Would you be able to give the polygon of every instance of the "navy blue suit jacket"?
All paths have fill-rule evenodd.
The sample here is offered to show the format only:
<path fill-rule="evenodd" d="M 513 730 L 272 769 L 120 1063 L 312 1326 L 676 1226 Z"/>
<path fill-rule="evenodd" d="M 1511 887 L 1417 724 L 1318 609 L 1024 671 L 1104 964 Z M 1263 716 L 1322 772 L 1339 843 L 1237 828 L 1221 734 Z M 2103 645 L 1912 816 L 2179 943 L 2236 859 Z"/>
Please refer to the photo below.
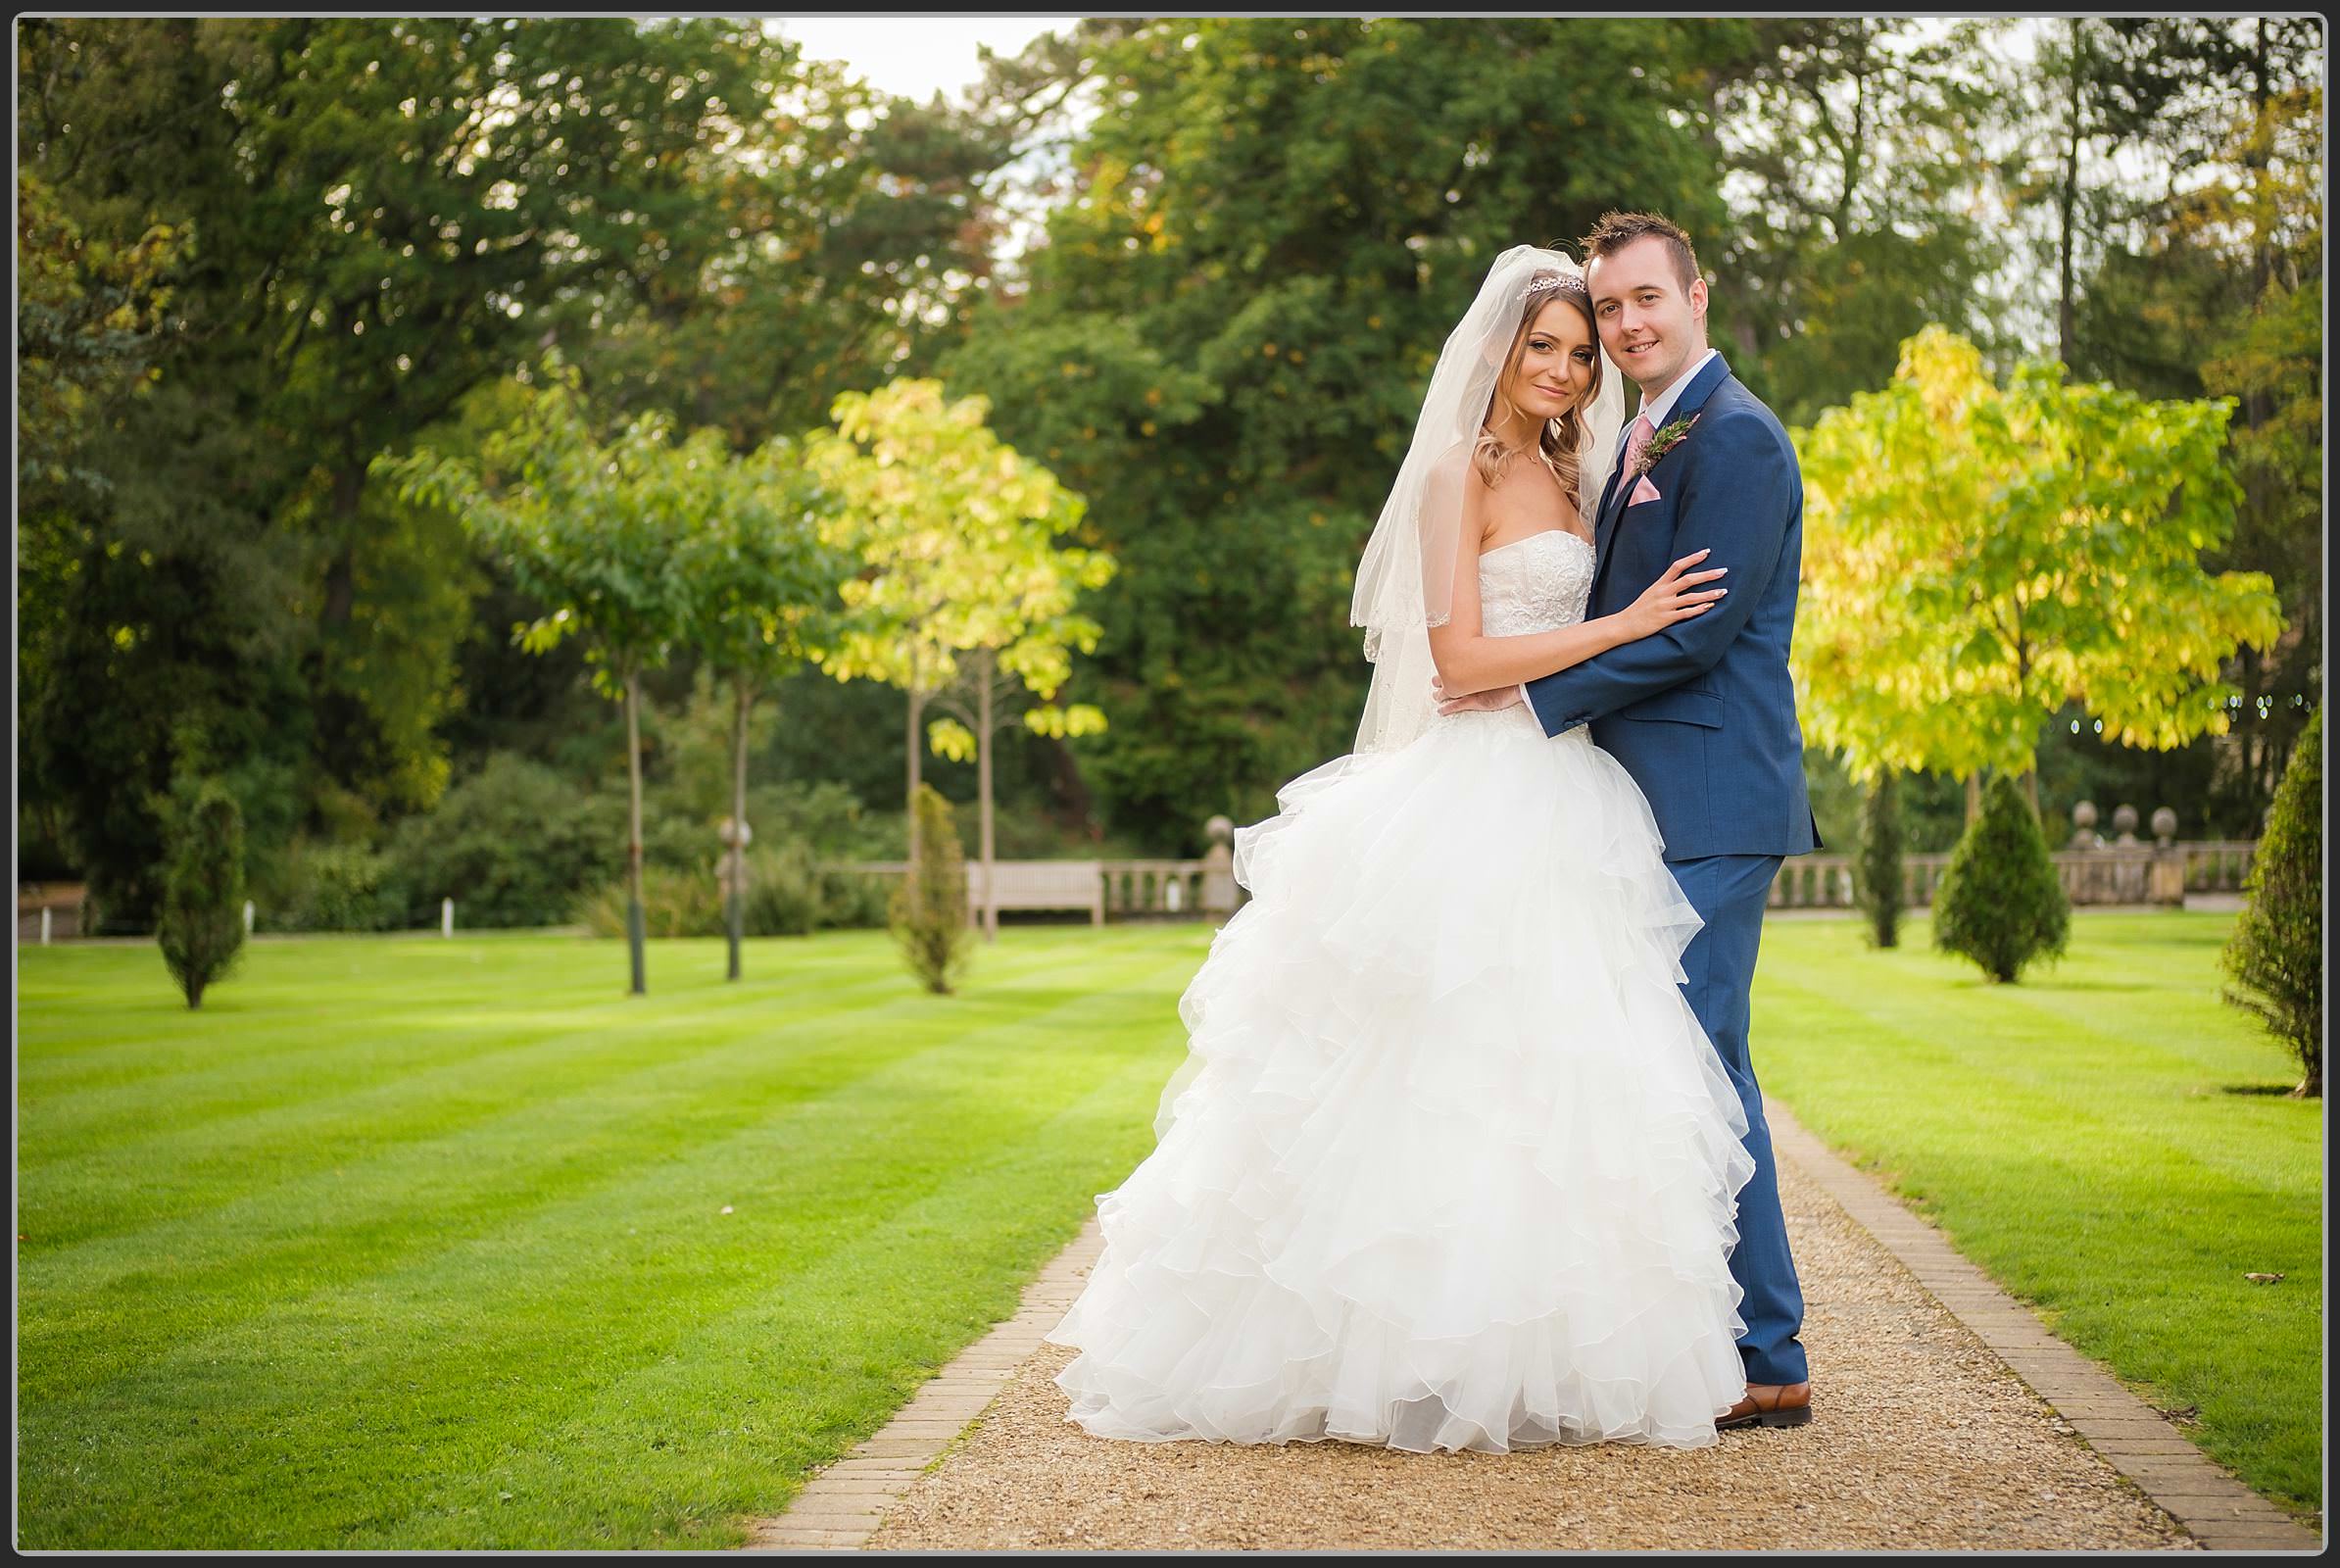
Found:
<path fill-rule="evenodd" d="M 1660 498 L 1629 506 L 1633 478 L 1613 471 L 1595 517 L 1595 577 L 1587 615 L 1607 615 L 1628 607 L 1678 558 L 1705 547 L 1713 552 L 1695 570 L 1728 565 L 1727 596 L 1701 614 L 1525 685 L 1537 718 L 1548 736 L 1589 722 L 1593 740 L 1628 769 L 1649 802 L 1670 861 L 1723 855 L 1796 855 L 1820 847 L 1808 800 L 1788 660 L 1800 570 L 1802 486 L 1796 456 L 1782 425 L 1716 356 L 1688 382 L 1668 421 L 1698 416 L 1694 427 L 1653 464 L 1648 475 Z"/>

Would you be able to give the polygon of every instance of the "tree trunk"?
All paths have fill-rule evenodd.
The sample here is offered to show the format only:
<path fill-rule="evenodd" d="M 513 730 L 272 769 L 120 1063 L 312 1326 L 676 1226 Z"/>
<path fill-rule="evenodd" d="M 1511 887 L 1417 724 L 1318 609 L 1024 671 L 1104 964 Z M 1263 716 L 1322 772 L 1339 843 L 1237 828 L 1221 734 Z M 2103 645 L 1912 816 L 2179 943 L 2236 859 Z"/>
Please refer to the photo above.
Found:
<path fill-rule="evenodd" d="M 993 770 L 995 653 L 989 648 L 978 650 L 973 661 L 977 682 L 978 723 L 978 775 L 982 929 L 986 942 L 998 941 L 998 908 L 994 892 L 995 860 Z"/>
<path fill-rule="evenodd" d="M 907 858 L 913 870 L 918 858 L 919 848 L 916 803 L 921 777 L 921 727 L 924 692 L 914 683 L 907 688 L 905 818 L 907 836 Z"/>
<path fill-rule="evenodd" d="M 1969 775 L 1965 782 L 1966 801 L 1965 823 L 1970 827 L 1978 820 L 1981 813 L 1981 773 L 1977 770 Z"/>
<path fill-rule="evenodd" d="M 727 899 L 727 925 L 728 947 L 727 980 L 741 979 L 747 833 L 746 803 L 750 712 L 754 695 L 748 677 L 743 673 L 736 678 L 731 869 Z"/>
<path fill-rule="evenodd" d="M 2075 325 L 2074 283 L 2075 214 L 2081 145 L 2083 19 L 2073 18 L 2068 23 L 2071 47 L 2065 176 L 2059 198 L 2059 360 L 2068 369 L 2072 366 Z"/>
<path fill-rule="evenodd" d="M 630 664 L 625 671 L 625 702 L 629 786 L 628 906 L 627 914 L 631 994 L 645 994 L 645 922 L 643 899 L 642 778 L 639 734 L 640 686 L 638 673 Z"/>
<path fill-rule="evenodd" d="M 2040 816 L 2040 808 L 2036 760 L 2020 778 L 2035 819 Z"/>
<path fill-rule="evenodd" d="M 361 464 L 354 464 L 336 472 L 332 483 L 334 542 L 326 572 L 319 621 L 332 628 L 348 624 L 353 614 L 355 594 L 354 542 L 358 534 L 366 467 Z"/>

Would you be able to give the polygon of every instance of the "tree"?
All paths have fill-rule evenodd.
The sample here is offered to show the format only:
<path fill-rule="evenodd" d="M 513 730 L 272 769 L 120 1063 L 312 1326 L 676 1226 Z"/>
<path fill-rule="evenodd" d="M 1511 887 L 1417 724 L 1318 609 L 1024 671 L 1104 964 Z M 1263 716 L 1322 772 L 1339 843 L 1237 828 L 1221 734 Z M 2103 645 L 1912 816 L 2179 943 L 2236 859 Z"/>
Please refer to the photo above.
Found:
<path fill-rule="evenodd" d="M 2308 724 L 2286 769 L 2246 885 L 2246 906 L 2221 955 L 2222 965 L 2234 983 L 2223 991 L 2224 1000 L 2257 1015 L 2299 1058 L 2305 1076 L 2293 1093 L 2304 1098 L 2320 1098 L 2323 1059 L 2322 945 L 2320 705 Z"/>
<path fill-rule="evenodd" d="M 795 443 L 778 436 L 745 459 L 733 457 L 718 429 L 697 431 L 675 456 L 700 489 L 687 510 L 699 524 L 687 537 L 678 569 L 696 600 L 689 613 L 693 643 L 708 666 L 732 685 L 734 704 L 731 830 L 726 893 L 727 978 L 740 978 L 747 878 L 749 736 L 752 709 L 772 684 L 804 665 L 819 646 L 853 557 L 824 538 L 820 499 Z"/>
<path fill-rule="evenodd" d="M 1902 831 L 1894 771 L 1881 769 L 1871 782 L 1863 798 L 1859 856 L 1855 863 L 1855 892 L 1868 918 L 1872 944 L 1879 948 L 1896 948 L 1903 894 Z"/>
<path fill-rule="evenodd" d="M 2128 746 L 2167 749 L 2226 728 L 2233 690 L 2219 672 L 2239 645 L 2267 646 L 2282 624 L 2265 574 L 2204 571 L 2200 558 L 2225 541 L 2234 515 L 2234 485 L 2220 459 L 2229 403 L 2149 402 L 2103 384 L 2068 384 L 2056 364 L 2023 366 L 2003 392 L 1988 379 L 1972 344 L 1932 326 L 1907 342 L 1892 385 L 1828 412 L 1796 438 L 1806 486 L 1804 582 L 1794 655 L 1804 716 L 1816 740 L 1842 750 L 1857 779 L 1888 767 L 1942 770 L 1971 780 L 1989 767 L 2023 777 L 2036 812 L 2035 756 L 2044 723 L 2069 702 L 2103 719 L 2107 735 Z"/>
<path fill-rule="evenodd" d="M 836 63 L 799 58 L 771 82 L 768 110 L 731 134 L 706 139 L 683 156 L 704 214 L 670 234 L 661 266 L 641 275 L 629 298 L 579 297 L 560 310 L 559 338 L 609 405 L 632 412 L 662 409 L 682 427 L 719 426 L 737 451 L 820 424 L 837 394 L 924 369 L 939 349 L 963 337 L 967 304 L 989 286 L 998 222 L 984 178 L 1006 155 L 994 132 L 946 108 L 887 99 L 850 78 Z"/>
<path fill-rule="evenodd" d="M 86 238 L 55 190 L 27 166 L 19 166 L 18 474 L 21 492 L 69 485 L 103 491 L 109 479 L 83 461 L 94 424 L 110 402 L 134 395 L 154 377 L 154 362 L 164 348 L 171 274 L 183 262 L 192 234 L 166 222 L 154 224 L 126 246 Z"/>
<path fill-rule="evenodd" d="M 231 971 L 244 944 L 244 840 L 241 815 L 233 797 L 216 781 L 198 781 L 181 776 L 170 811 L 170 858 L 165 870 L 158 939 L 167 967 L 182 991 L 190 1009 L 199 1008 L 205 991 Z"/>
<path fill-rule="evenodd" d="M 2035 812 L 2009 774 L 1998 773 L 1987 786 L 1982 812 L 1955 847 L 1938 882 L 1933 907 L 1934 946 L 1973 959 L 1994 982 L 2011 983 L 2035 959 L 2061 956 L 2068 936 L 2070 908 Z"/>
<path fill-rule="evenodd" d="M 930 786 L 919 785 L 911 805 L 923 853 L 911 858 L 890 904 L 890 927 L 912 970 L 930 992 L 949 995 L 968 956 L 967 892 L 963 858 L 949 803 Z"/>
<path fill-rule="evenodd" d="M 1715 124 L 1717 152 L 1728 168 L 1734 216 L 1703 258 L 1716 276 L 1710 335 L 1731 348 L 1732 368 L 1794 425 L 1891 376 L 1899 344 L 1931 320 L 1966 332 L 1991 323 L 1976 283 L 2002 262 L 2004 245 L 1983 213 L 1980 137 L 2004 84 L 1972 71 L 1977 51 L 2002 22 L 1961 22 L 1944 28 L 1915 18 L 1763 18 L 1747 63 L 1725 73 Z"/>
<path fill-rule="evenodd" d="M 484 466 L 425 448 L 400 458 L 379 458 L 374 470 L 397 482 L 404 499 L 428 501 L 451 510 L 526 590 L 553 609 L 520 633 L 521 642 L 535 652 L 548 652 L 571 634 L 584 640 L 596 689 L 624 703 L 629 789 L 629 949 L 632 994 L 646 991 L 642 901 L 641 676 L 662 664 L 690 628 L 692 590 L 685 577 L 684 533 L 700 523 L 708 447 L 674 448 L 663 416 L 637 416 L 608 443 L 596 438 L 573 371 L 554 355 L 543 366 L 544 383 L 514 424 L 484 442 Z"/>
<path fill-rule="evenodd" d="M 2312 18 L 2197 17 L 2101 23 L 2118 33 L 2139 33 L 2122 55 L 2129 69 L 2167 81 L 2134 137 L 2156 178 L 2134 190 L 2078 300 L 2076 368 L 2161 398 L 2223 396 L 2236 400 L 2227 453 L 2241 491 L 2233 536 L 2210 558 L 2213 566 L 2267 571 L 2282 602 L 2285 629 L 2271 650 L 2240 649 L 2227 673 L 2237 690 L 2230 733 L 2196 745 L 2191 792 L 2212 837 L 2255 834 L 2308 712 L 2320 694 L 2322 601 L 2322 216 L 2325 57 L 2321 22 Z"/>
<path fill-rule="evenodd" d="M 1117 828 L 1166 849 L 1199 845 L 1207 817 L 1268 808 L 1276 783 L 1348 746 L 1368 681 L 1347 612 L 1357 558 L 1395 472 L 1438 352 L 1498 252 L 1524 238 L 1575 243 L 1606 207 L 1656 207 L 1706 240 L 1725 229 L 1720 167 L 1704 137 L 1719 71 L 1747 51 L 1747 25 L 1657 18 L 1127 18 L 1118 36 L 1089 30 L 1052 49 L 1070 102 L 1097 108 L 1064 154 L 1061 196 L 1014 289 L 995 289 L 941 370 L 950 387 L 990 397 L 1000 435 L 1089 499 L 1081 544 L 1112 553 L 1122 570 L 1097 600 L 1100 656 L 1073 683 L 1112 723 L 1079 760 Z M 1051 101 L 1027 78 L 1016 107 Z"/>
<path fill-rule="evenodd" d="M 1095 650 L 1098 624 L 1073 608 L 1081 591 L 1104 585 L 1115 564 L 1099 552 L 1055 543 L 1081 523 L 1085 505 L 1048 471 L 999 441 L 985 423 L 990 404 L 978 396 L 947 403 L 941 382 L 923 379 L 895 382 L 874 394 L 844 393 L 835 404 L 836 428 L 810 437 L 810 462 L 836 498 L 833 536 L 859 555 L 865 569 L 841 589 L 848 616 L 820 662 L 837 678 L 873 677 L 903 687 L 908 695 L 907 798 L 918 796 L 921 753 L 929 742 L 947 755 L 978 757 L 987 910 L 993 829 L 990 780 L 995 690 L 1002 674 L 1011 675 L 1041 701 L 1022 712 L 1023 724 L 1037 733 L 1063 736 L 1094 733 L 1104 726 L 1101 712 L 1081 705 L 1060 708 L 1050 700 L 1070 675 L 1072 649 Z M 947 719 L 920 733 L 924 710 L 959 674 L 961 655 L 975 655 L 974 728 Z M 912 813 L 910 859 L 920 855 L 916 813 Z"/>
<path fill-rule="evenodd" d="M 33 203 L 24 331 L 45 342 L 74 318 L 51 240 L 79 234 L 84 304 L 119 284 L 134 316 L 155 308 L 148 380 L 92 365 L 91 380 L 27 379 L 35 443 L 59 427 L 49 408 L 61 386 L 90 394 L 76 421 L 76 464 L 108 483 L 25 497 L 26 586 L 27 798 L 57 810 L 113 920 L 151 920 L 160 832 L 145 804 L 168 784 L 173 727 L 197 712 L 234 763 L 293 781 L 296 824 L 330 829 L 430 805 L 448 776 L 439 726 L 459 698 L 454 656 L 471 615 L 471 574 L 445 568 L 465 542 L 444 514 L 400 510 L 366 481 L 369 460 L 442 421 L 469 391 L 510 371 L 563 310 L 619 315 L 675 254 L 738 223 L 700 184 L 700 149 L 745 140 L 784 153 L 799 142 L 772 98 L 794 75 L 797 48 L 750 19 L 46 18 L 19 28 L 23 169 L 58 211 Z M 168 230 L 173 242 L 167 300 L 113 264 Z M 777 200 L 797 177 L 778 158 L 760 187 Z M 256 854 L 277 837 L 250 818 Z"/>

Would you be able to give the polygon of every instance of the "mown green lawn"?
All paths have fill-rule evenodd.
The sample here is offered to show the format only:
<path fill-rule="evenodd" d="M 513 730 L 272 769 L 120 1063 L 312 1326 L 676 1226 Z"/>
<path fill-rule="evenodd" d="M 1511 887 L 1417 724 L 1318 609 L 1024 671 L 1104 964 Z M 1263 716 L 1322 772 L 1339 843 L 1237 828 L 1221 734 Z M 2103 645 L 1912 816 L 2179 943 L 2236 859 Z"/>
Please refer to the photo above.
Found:
<path fill-rule="evenodd" d="M 24 1546 L 532 1547 L 737 1545 L 745 1520 L 783 1508 L 804 1473 L 875 1431 L 932 1371 L 1014 1309 L 1022 1287 L 1147 1151 L 1159 1086 L 1185 1053 L 1173 1004 L 1209 945 L 1206 927 L 1010 927 L 954 1000 L 916 991 L 880 933 L 751 943 L 746 982 L 726 985 L 719 942 L 653 943 L 650 997 L 626 999 L 621 944 L 537 935 L 265 942 L 190 1015 L 149 947 L 19 950 L 19 1473 Z M 1898 953 L 1868 953 L 1851 921 L 1773 921 L 1758 984 L 1755 1054 L 1768 1093 L 1892 1185 L 2072 1341 L 2164 1406 L 2199 1405 L 2204 1446 L 2272 1497 L 2319 1501 L 2321 1108 L 2271 1094 L 2293 1081 L 2281 1054 L 2215 996 L 2225 916 L 2081 916 L 2070 959 L 2008 989 L 1928 951 L 1921 921 Z"/>
<path fill-rule="evenodd" d="M 2285 1098 L 2299 1068 L 2249 1017 L 2219 1002 L 2217 958 L 2233 917 L 2209 913 L 2091 914 L 2075 914 L 2068 957 L 2010 986 L 1988 984 L 1973 966 L 1933 951 L 1925 920 L 1910 922 L 1896 951 L 1869 951 L 1854 921 L 1770 921 L 1756 986 L 1752 1048 L 1760 1081 L 1818 1136 L 1869 1168 L 2067 1340 L 2166 1411 L 2198 1406 L 2198 1425 L 2179 1428 L 2269 1499 L 2301 1509 L 2321 1507 L 2323 1105 Z M 1817 1380 L 1826 1378 L 1826 1344 L 1809 1345 Z M 2279 1285 L 2251 1284 L 2251 1272 L 2283 1274 Z"/>
<path fill-rule="evenodd" d="M 726 985 L 719 942 L 653 943 L 648 998 L 625 999 L 622 944 L 548 936 L 266 941 L 190 1015 L 151 948 L 20 949 L 19 1542 L 37 1547 L 662 1547 L 739 1544 L 743 1520 L 783 1508 L 806 1471 L 870 1435 L 938 1367 L 1016 1308 L 1022 1288 L 1150 1147 L 1154 1100 L 1185 1047 L 1173 1004 L 1210 939 L 1188 928 L 1010 928 L 953 1000 L 920 993 L 880 932 L 751 943 L 744 982 Z"/>

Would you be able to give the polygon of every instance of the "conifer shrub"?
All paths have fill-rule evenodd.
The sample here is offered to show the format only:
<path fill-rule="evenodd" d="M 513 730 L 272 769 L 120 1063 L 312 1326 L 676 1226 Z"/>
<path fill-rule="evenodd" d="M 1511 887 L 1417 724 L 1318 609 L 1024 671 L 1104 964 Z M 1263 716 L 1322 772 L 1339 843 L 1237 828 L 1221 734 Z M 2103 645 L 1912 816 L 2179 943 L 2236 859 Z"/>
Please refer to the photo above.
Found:
<path fill-rule="evenodd" d="M 2321 989 L 2320 705 L 2299 738 L 2278 787 L 2245 888 L 2246 905 L 2221 955 L 2222 966 L 2234 983 L 2222 992 L 2224 1000 L 2259 1016 L 2300 1060 L 2304 1076 L 2294 1095 L 2320 1098 L 2323 1052 Z"/>
<path fill-rule="evenodd" d="M 1901 820 L 1894 772 L 1881 770 L 1867 791 L 1862 807 L 1860 848 L 1854 865 L 1854 892 L 1868 921 L 1870 941 L 1875 947 L 1888 949 L 1896 947 L 1903 901 L 1903 850 Z"/>
<path fill-rule="evenodd" d="M 949 995 L 968 956 L 971 939 L 963 854 L 949 802 L 930 785 L 920 784 L 915 800 L 918 854 L 893 894 L 889 925 L 914 974 L 931 992 Z"/>
<path fill-rule="evenodd" d="M 205 991 L 230 973 L 245 943 L 242 906 L 245 897 L 243 821 L 239 806 L 223 786 L 215 782 L 180 784 L 168 813 L 163 897 L 156 934 L 167 967 L 192 1009 L 199 1007 Z"/>
<path fill-rule="evenodd" d="M 1934 946 L 1973 959 L 1994 981 L 2013 984 L 2031 961 L 2062 955 L 2069 929 L 2070 907 L 2035 813 L 2013 777 L 1994 776 L 1984 793 L 1981 812 L 1956 845 L 1942 874 L 1933 905 Z"/>

